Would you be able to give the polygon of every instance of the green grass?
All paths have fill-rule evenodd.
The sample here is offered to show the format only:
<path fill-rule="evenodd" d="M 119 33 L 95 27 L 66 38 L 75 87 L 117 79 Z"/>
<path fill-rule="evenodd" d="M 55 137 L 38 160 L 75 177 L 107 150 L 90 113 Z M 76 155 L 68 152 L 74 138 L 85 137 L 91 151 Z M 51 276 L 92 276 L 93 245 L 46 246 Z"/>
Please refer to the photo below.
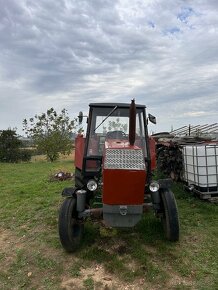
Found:
<path fill-rule="evenodd" d="M 83 281 L 83 282 L 85 289 L 92 290 L 94 290 L 94 282 L 92 278 L 90 277 L 88 278 Z"/>
<path fill-rule="evenodd" d="M 60 194 L 64 187 L 71 186 L 73 181 L 55 182 L 50 182 L 49 178 L 51 174 L 60 170 L 73 172 L 73 162 L 66 160 L 53 163 L 38 161 L 30 163 L 12 164 L 0 164 L 0 289 L 60 289 L 64 288 L 81 289 L 117 289 L 125 287 L 147 289 L 217 289 L 218 281 L 218 249 L 218 212 L 217 205 L 200 200 L 185 192 L 180 184 L 174 185 L 173 190 L 176 196 L 180 215 L 181 233 L 181 238 L 179 242 L 173 243 L 166 241 L 160 221 L 154 217 L 152 212 L 146 214 L 137 226 L 133 229 L 124 230 L 110 229 L 103 227 L 100 222 L 87 221 L 85 225 L 85 235 L 81 246 L 75 254 L 68 254 L 63 250 L 59 242 L 57 227 L 58 215 L 58 210 L 63 199 Z"/>

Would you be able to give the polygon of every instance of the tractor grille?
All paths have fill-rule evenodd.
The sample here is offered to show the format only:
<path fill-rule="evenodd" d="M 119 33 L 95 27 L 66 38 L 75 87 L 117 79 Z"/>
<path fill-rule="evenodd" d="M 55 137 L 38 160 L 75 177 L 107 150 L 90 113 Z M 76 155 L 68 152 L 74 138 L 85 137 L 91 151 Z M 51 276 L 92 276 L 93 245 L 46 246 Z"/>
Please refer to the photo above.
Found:
<path fill-rule="evenodd" d="M 143 152 L 139 149 L 135 150 L 131 149 L 106 149 L 105 159 L 105 163 L 104 168 L 107 169 L 124 169 L 141 170 L 145 170 L 145 166 Z"/>

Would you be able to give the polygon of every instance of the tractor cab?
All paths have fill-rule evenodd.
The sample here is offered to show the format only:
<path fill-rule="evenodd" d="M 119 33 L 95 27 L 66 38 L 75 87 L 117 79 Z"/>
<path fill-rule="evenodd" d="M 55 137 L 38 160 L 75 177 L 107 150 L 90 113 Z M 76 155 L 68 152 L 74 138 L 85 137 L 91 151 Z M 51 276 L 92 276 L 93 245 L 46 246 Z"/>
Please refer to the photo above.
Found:
<path fill-rule="evenodd" d="M 130 129 L 130 115 L 129 117 L 130 108 L 130 104 L 100 104 L 90 104 L 90 110 L 88 119 L 88 123 L 83 158 L 83 167 L 81 168 L 84 176 L 97 175 L 102 171 L 102 160 L 106 148 L 127 148 L 129 145 Z M 134 118 L 135 126 L 134 132 L 135 136 L 135 140 L 134 145 L 142 149 L 144 158 L 148 158 L 148 147 L 146 143 L 147 137 L 147 125 L 145 111 L 145 106 L 141 105 L 136 105 L 136 110 Z"/>
<path fill-rule="evenodd" d="M 95 218 L 99 217 L 103 219 L 105 224 L 111 227 L 118 227 L 122 228 L 133 227 L 139 222 L 143 214 L 148 208 L 152 208 L 155 212 L 156 216 L 163 220 L 168 239 L 173 240 L 178 240 L 179 236 L 179 227 L 176 203 L 173 194 L 169 188 L 171 183 L 170 180 L 164 180 L 154 181 L 152 172 L 155 167 L 155 146 L 153 141 L 148 135 L 147 124 L 149 119 L 151 122 L 156 123 L 155 117 L 149 114 L 147 119 L 144 105 L 137 105 L 133 99 L 131 104 L 115 103 L 91 103 L 89 113 L 87 120 L 87 128 L 86 137 L 79 133 L 75 141 L 75 187 L 64 189 L 62 193 L 66 198 L 60 210 L 59 221 L 59 233 L 61 242 L 64 248 L 68 251 L 72 251 L 76 249 L 82 236 L 82 231 L 84 223 L 87 217 Z M 101 207 L 93 207 L 93 201 L 97 195 L 100 196 Z M 79 118 L 79 122 L 83 122 L 83 115 L 80 111 Z M 173 220 L 171 215 L 174 215 Z M 151 201 L 149 204 L 147 200 Z"/>

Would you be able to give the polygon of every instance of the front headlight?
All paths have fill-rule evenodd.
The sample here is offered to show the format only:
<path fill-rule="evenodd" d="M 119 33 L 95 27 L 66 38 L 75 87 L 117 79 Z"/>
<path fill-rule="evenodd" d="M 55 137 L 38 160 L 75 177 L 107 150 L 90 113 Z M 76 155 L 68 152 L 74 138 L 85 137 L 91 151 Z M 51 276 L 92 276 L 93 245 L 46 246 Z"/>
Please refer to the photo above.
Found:
<path fill-rule="evenodd" d="M 91 191 L 95 191 L 97 188 L 97 182 L 93 179 L 92 179 L 88 181 L 87 186 L 88 190 Z"/>
<path fill-rule="evenodd" d="M 153 192 L 157 192 L 159 189 L 159 183 L 155 181 L 151 182 L 151 184 L 149 186 L 150 191 Z"/>

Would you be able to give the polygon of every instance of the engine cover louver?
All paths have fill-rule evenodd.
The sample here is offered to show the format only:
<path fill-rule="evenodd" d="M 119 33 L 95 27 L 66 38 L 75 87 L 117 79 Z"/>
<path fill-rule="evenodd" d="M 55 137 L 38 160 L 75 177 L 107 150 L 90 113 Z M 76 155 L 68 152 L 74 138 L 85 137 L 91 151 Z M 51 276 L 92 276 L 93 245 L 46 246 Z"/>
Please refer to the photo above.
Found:
<path fill-rule="evenodd" d="M 135 150 L 131 149 L 106 149 L 105 156 L 104 168 L 107 169 L 122 169 L 141 170 L 145 170 L 145 164 L 144 160 L 143 151 L 140 149 Z"/>

